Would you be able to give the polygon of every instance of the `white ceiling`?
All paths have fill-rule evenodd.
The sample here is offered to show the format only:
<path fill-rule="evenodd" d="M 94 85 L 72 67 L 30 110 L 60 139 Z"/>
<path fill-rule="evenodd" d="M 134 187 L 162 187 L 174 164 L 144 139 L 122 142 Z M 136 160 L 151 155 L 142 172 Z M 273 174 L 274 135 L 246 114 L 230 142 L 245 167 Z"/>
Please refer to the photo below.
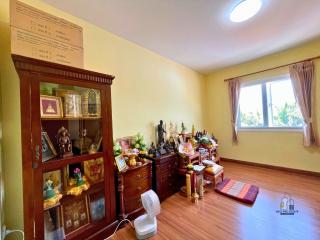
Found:
<path fill-rule="evenodd" d="M 298 44 L 316 37 L 320 35 L 320 0 L 263 0 L 262 10 L 250 20 L 242 23 L 231 23 L 228 19 L 228 12 L 241 0 L 66 0 L 43 0 L 48 3 L 71 14 L 86 20 L 106 30 L 166 57 L 200 72 L 205 73 L 215 69 L 254 59 Z"/>

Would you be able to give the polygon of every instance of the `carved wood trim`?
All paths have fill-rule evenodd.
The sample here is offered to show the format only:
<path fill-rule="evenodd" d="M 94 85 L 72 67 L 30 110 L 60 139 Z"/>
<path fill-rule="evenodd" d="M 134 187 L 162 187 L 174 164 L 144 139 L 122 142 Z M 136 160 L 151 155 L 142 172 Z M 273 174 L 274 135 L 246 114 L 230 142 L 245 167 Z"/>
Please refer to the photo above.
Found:
<path fill-rule="evenodd" d="M 46 76 L 50 75 L 50 76 L 58 78 L 67 78 L 72 79 L 89 82 L 94 82 L 100 84 L 106 84 L 111 85 L 113 80 L 115 77 L 111 75 L 99 73 L 92 71 L 87 70 L 59 64 L 49 62 L 31 58 L 12 54 L 13 61 L 18 72 L 22 71 L 31 72 L 35 74 Z"/>

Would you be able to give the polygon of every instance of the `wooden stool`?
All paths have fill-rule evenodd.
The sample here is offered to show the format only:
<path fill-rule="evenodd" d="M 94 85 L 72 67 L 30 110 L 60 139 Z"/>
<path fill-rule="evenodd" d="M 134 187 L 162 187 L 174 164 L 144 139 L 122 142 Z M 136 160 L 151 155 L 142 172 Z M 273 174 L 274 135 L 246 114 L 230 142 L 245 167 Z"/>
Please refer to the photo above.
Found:
<path fill-rule="evenodd" d="M 218 178 L 221 177 L 221 181 L 223 181 L 224 173 L 224 168 L 221 166 L 217 164 L 213 164 L 215 165 L 206 168 L 204 172 L 204 178 L 211 181 L 214 188 L 215 188 L 217 181 Z"/>

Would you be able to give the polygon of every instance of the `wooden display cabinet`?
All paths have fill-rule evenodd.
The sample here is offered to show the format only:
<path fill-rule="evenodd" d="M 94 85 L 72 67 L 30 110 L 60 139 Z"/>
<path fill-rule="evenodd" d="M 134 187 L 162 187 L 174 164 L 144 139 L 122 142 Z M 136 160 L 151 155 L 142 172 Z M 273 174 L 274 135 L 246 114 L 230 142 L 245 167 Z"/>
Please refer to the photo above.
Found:
<path fill-rule="evenodd" d="M 164 155 L 157 158 L 153 158 L 153 187 L 154 191 L 158 194 L 160 201 L 162 201 L 174 194 L 178 191 L 180 186 L 178 180 L 179 156 L 175 153 L 170 153 L 165 155 Z"/>
<path fill-rule="evenodd" d="M 113 165 L 111 94 L 111 87 L 113 76 L 15 55 L 11 55 L 20 79 L 21 115 L 23 179 L 24 221 L 25 238 L 28 240 L 35 239 L 45 240 L 62 239 L 104 239 L 113 232 L 118 222 L 116 214 L 116 198 Z M 63 127 L 68 130 L 68 134 L 63 135 L 64 130 L 57 133 Z"/>

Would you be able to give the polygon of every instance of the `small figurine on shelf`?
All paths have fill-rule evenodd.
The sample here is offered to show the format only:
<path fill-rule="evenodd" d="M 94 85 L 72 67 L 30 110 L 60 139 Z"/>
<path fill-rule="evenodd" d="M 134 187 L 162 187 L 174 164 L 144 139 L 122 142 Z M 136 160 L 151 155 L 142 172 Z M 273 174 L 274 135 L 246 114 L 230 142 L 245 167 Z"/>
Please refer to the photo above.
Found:
<path fill-rule="evenodd" d="M 187 132 L 187 128 L 185 126 L 183 122 L 182 121 L 181 128 L 181 134 L 186 134 Z"/>
<path fill-rule="evenodd" d="M 157 128 L 158 132 L 158 146 L 162 146 L 165 142 L 164 137 L 164 135 L 166 132 L 163 126 L 163 122 L 161 119 L 160 122 Z"/>
<path fill-rule="evenodd" d="M 169 142 L 173 151 L 176 151 L 177 147 L 176 143 L 173 136 L 171 136 L 169 140 Z"/>
<path fill-rule="evenodd" d="M 83 180 L 81 172 L 79 168 L 76 168 L 74 171 L 74 176 L 76 180 L 76 185 L 79 186 L 83 185 L 84 184 L 84 180 Z"/>
<path fill-rule="evenodd" d="M 152 142 L 148 151 L 148 154 L 152 157 L 156 157 L 157 153 L 157 151 L 155 147 L 154 142 Z"/>
<path fill-rule="evenodd" d="M 70 175 L 68 181 L 68 185 L 66 193 L 68 195 L 78 196 L 82 194 L 83 191 L 87 191 L 90 187 L 90 183 L 88 181 L 87 177 L 84 175 L 82 175 L 80 168 L 79 169 L 78 167 L 73 170 L 73 173 L 70 173 L 71 177 Z"/>
<path fill-rule="evenodd" d="M 218 143 L 218 139 L 214 137 L 216 136 L 213 135 L 213 132 L 211 135 L 211 139 L 215 141 L 215 143 Z"/>
<path fill-rule="evenodd" d="M 170 140 L 167 140 L 164 145 L 163 148 L 165 149 L 166 153 L 173 153 L 174 152 L 174 148 L 173 145 L 168 141 Z"/>
<path fill-rule="evenodd" d="M 193 123 L 192 128 L 192 138 L 195 137 L 195 125 Z"/>
<path fill-rule="evenodd" d="M 63 195 L 60 193 L 58 189 L 55 189 L 53 181 L 51 179 L 47 179 L 45 182 L 44 193 L 44 198 L 43 205 L 44 209 L 48 208 L 52 206 L 54 206 L 59 203 L 59 202 Z"/>
<path fill-rule="evenodd" d="M 56 195 L 56 193 L 54 189 L 53 182 L 52 180 L 48 179 L 47 181 L 46 179 L 45 185 L 45 189 L 44 187 L 45 193 L 45 197 L 46 201 L 48 199 L 54 198 Z"/>
<path fill-rule="evenodd" d="M 60 157 L 63 158 L 68 157 L 73 155 L 72 150 L 72 145 L 70 135 L 67 129 L 62 126 L 58 131 L 58 133 L 56 137 L 57 139 L 57 145 L 58 143 Z"/>
<path fill-rule="evenodd" d="M 92 143 L 93 142 L 91 138 L 87 137 L 87 129 L 83 129 L 79 135 L 79 139 L 75 140 L 73 144 L 74 149 L 78 152 L 75 152 L 81 154 L 87 153 Z"/>

